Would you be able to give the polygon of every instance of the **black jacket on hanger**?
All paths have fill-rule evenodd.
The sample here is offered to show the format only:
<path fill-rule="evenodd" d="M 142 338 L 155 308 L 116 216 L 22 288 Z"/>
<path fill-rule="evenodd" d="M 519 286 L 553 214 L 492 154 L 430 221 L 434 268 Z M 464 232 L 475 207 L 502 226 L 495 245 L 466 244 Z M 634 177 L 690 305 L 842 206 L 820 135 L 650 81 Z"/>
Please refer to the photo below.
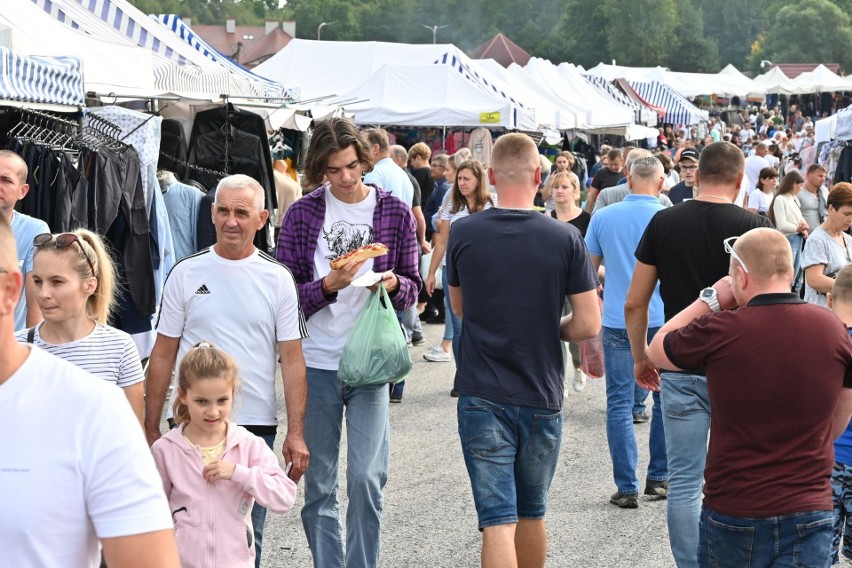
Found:
<path fill-rule="evenodd" d="M 184 179 L 187 173 L 185 165 L 179 162 L 187 162 L 187 145 L 184 133 L 179 121 L 172 119 L 163 119 L 161 127 L 161 134 L 160 151 L 177 159 L 177 161 L 167 158 L 161 154 L 158 160 L 158 169 L 174 172 L 179 179 Z"/>

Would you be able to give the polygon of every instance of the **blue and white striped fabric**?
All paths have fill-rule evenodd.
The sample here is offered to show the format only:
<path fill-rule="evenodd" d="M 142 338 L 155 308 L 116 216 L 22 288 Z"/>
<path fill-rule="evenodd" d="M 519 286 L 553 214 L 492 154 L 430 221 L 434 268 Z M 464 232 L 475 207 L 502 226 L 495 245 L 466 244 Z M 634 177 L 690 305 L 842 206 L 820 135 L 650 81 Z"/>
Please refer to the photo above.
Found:
<path fill-rule="evenodd" d="M 707 113 L 699 109 L 682 96 L 675 92 L 666 85 L 658 82 L 635 82 L 629 81 L 629 84 L 642 99 L 655 106 L 665 109 L 665 114 L 662 120 L 665 123 L 693 125 L 707 119 Z"/>
<path fill-rule="evenodd" d="M 442 64 L 449 65 L 459 70 L 459 72 L 465 75 L 467 79 L 472 81 L 477 84 L 487 92 L 491 93 L 505 100 L 509 101 L 518 108 L 526 109 L 526 106 L 521 102 L 515 99 L 499 87 L 495 85 L 482 74 L 477 71 L 455 54 L 451 52 L 447 52 L 435 61 L 436 64 Z"/>
<path fill-rule="evenodd" d="M 281 96 L 282 88 L 278 84 L 257 76 L 222 57 L 214 59 L 188 45 L 158 19 L 147 16 L 124 0 L 30 0 L 59 21 L 73 28 L 110 41 L 137 45 L 151 50 L 155 55 L 155 74 L 156 88 L 170 92 L 214 95 L 225 94 L 233 96 Z"/>
<path fill-rule="evenodd" d="M 193 32 L 179 16 L 172 14 L 161 14 L 153 17 L 158 20 L 175 34 L 179 38 L 201 54 L 232 72 L 242 76 L 251 81 L 258 82 L 263 85 L 265 93 L 272 97 L 281 96 L 291 101 L 298 101 L 298 92 L 294 90 L 286 90 L 278 83 L 259 76 L 244 68 L 222 54 Z"/>
<path fill-rule="evenodd" d="M 621 104 L 638 110 L 641 107 L 622 93 L 603 77 L 586 75 L 582 75 L 584 79 L 594 87 L 603 92 L 612 99 Z"/>
<path fill-rule="evenodd" d="M 85 106 L 85 93 L 81 63 L 78 58 L 70 57 L 22 56 L 0 46 L 0 99 L 11 101 L 78 106 Z"/>

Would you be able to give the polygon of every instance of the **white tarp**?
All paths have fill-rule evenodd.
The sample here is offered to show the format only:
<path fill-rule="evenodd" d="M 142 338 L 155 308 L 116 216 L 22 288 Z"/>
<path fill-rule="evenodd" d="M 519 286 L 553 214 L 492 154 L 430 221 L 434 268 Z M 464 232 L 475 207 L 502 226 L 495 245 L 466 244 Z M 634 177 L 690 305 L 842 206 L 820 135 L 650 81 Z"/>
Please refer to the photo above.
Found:
<path fill-rule="evenodd" d="M 576 67 L 568 63 L 562 63 L 556 66 L 546 60 L 537 60 L 536 64 L 541 63 L 544 67 L 548 66 L 559 75 L 572 90 L 572 96 L 576 96 L 593 109 L 609 115 L 610 125 L 627 125 L 635 123 L 636 119 L 634 106 L 626 105 L 614 99 L 607 94 L 602 92 L 585 80 Z M 593 121 L 597 118 L 594 114 Z"/>
<path fill-rule="evenodd" d="M 401 44 L 378 42 L 342 42 L 293 39 L 283 49 L 266 61 L 253 69 L 254 73 L 292 88 L 300 89 L 302 101 L 337 95 L 353 90 L 385 64 L 431 64 L 447 52 L 457 52 L 461 56 L 465 55 L 451 44 Z M 424 82 L 420 87 L 426 91 L 430 86 Z"/>
<path fill-rule="evenodd" d="M 498 80 L 509 89 L 530 108 L 535 111 L 535 116 L 539 126 L 545 129 L 549 128 L 561 130 L 574 128 L 577 124 L 576 115 L 569 111 L 563 111 L 554 106 L 542 97 L 538 90 L 528 87 L 528 83 L 518 81 L 508 70 L 493 59 L 473 60 L 473 65 Z"/>
<path fill-rule="evenodd" d="M 767 73 L 758 76 L 754 79 L 754 83 L 768 94 L 787 94 L 785 95 L 800 94 L 803 92 L 802 88 L 796 83 L 784 74 L 780 68 L 776 67 L 772 67 Z"/>
<path fill-rule="evenodd" d="M 813 71 L 807 72 L 801 74 L 793 80 L 805 93 L 814 93 L 852 91 L 852 80 L 841 77 L 833 72 L 820 63 Z"/>
<path fill-rule="evenodd" d="M 361 101 L 352 104 L 340 103 L 346 112 L 353 113 L 356 124 L 369 124 L 411 126 L 460 126 L 467 127 L 486 126 L 516 128 L 516 109 L 505 99 L 488 94 L 466 79 L 455 69 L 446 65 L 425 64 L 417 65 L 383 65 L 359 86 L 341 95 L 339 100 L 354 99 Z"/>
<path fill-rule="evenodd" d="M 653 71 L 657 69 L 656 67 L 628 67 L 599 63 L 598 65 L 584 72 L 584 74 L 602 77 L 610 81 L 617 79 L 625 79 L 630 82 L 647 82 L 652 80 L 649 75 Z"/>
<path fill-rule="evenodd" d="M 81 60 L 86 91 L 113 92 L 145 92 L 151 94 L 155 85 L 153 55 L 145 49 L 101 40 L 61 24 L 29 1 L 13 0 L 0 0 L 0 25 L 8 29 L 7 36 L 11 37 L 8 47 L 20 54 L 50 56 L 74 56 Z"/>
<path fill-rule="evenodd" d="M 146 91 L 138 94 L 144 98 L 157 93 L 172 93 L 201 100 L 218 100 L 221 94 L 236 96 L 258 96 L 266 94 L 264 85 L 259 78 L 252 80 L 209 58 L 186 43 L 161 22 L 144 14 L 124 0 L 90 0 L 83 5 L 80 0 L 14 0 L 15 6 L 32 3 L 66 28 L 86 33 L 90 37 L 101 39 L 148 52 L 153 58 L 154 79 Z M 108 51 L 103 51 L 98 57 L 122 62 L 126 72 L 134 72 L 136 58 L 116 58 Z"/>
<path fill-rule="evenodd" d="M 765 96 L 765 90 L 755 83 L 752 79 L 748 77 L 731 64 L 729 64 L 717 74 L 720 76 L 724 76 L 732 78 L 741 84 L 743 88 L 747 93 L 747 98 L 761 98 Z"/>

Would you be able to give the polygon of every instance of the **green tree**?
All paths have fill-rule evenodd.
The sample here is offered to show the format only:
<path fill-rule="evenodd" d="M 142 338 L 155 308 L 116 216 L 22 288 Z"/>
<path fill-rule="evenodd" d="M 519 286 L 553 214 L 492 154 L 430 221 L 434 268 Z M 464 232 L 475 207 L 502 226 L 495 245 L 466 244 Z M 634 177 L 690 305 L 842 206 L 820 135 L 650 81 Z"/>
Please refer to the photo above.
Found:
<path fill-rule="evenodd" d="M 320 24 L 324 22 L 335 22 L 322 29 L 322 38 L 328 40 L 348 41 L 359 40 L 363 38 L 361 32 L 357 13 L 362 3 L 361 1 L 336 0 L 289 0 L 288 5 L 289 13 L 296 22 L 296 29 L 297 37 L 307 39 L 317 39 L 317 31 Z"/>
<path fill-rule="evenodd" d="M 704 33 L 718 48 L 720 66 L 723 67 L 730 63 L 740 69 L 744 69 L 753 44 L 760 33 L 765 31 L 769 21 L 769 16 L 782 6 L 770 6 L 769 0 L 717 0 L 713 2 L 703 2 Z M 790 4 L 792 0 L 782 0 L 781 5 Z"/>
<path fill-rule="evenodd" d="M 852 54 L 849 50 L 849 46 L 852 42 L 852 27 L 849 16 L 835 4 L 826 0 L 801 0 L 795 3 L 786 5 L 778 10 L 763 39 L 754 51 L 750 59 L 752 67 L 756 69 L 761 59 L 768 59 L 775 63 L 839 63 L 844 70 L 852 70 Z"/>
<path fill-rule="evenodd" d="M 669 66 L 674 71 L 714 73 L 720 71 L 719 58 L 719 49 L 714 40 L 705 36 L 705 27 L 703 15 L 698 0 L 676 0 L 677 14 L 677 25 L 674 32 L 673 46 Z"/>
<path fill-rule="evenodd" d="M 602 61 L 607 63 L 611 60 L 607 36 L 607 17 L 604 11 L 603 3 L 598 0 L 568 0 L 559 19 L 550 34 L 544 38 L 541 48 L 544 55 L 554 61 L 567 61 L 590 68 Z"/>
<path fill-rule="evenodd" d="M 603 9 L 606 20 L 606 35 L 610 54 L 620 65 L 635 66 L 669 66 L 671 46 L 665 39 L 672 37 L 675 28 L 677 11 L 674 0 L 603 0 Z"/>

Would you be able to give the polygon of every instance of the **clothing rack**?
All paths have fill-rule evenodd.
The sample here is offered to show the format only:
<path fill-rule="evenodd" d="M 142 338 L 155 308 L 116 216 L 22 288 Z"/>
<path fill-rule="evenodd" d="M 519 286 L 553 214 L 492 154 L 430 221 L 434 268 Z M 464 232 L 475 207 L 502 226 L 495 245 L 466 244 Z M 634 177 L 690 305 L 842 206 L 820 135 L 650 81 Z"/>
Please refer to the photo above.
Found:
<path fill-rule="evenodd" d="M 173 161 L 174 163 L 194 170 L 212 175 L 225 177 L 231 174 L 225 172 L 206 168 L 195 165 L 179 159 L 165 152 L 160 151 L 159 155 Z"/>

